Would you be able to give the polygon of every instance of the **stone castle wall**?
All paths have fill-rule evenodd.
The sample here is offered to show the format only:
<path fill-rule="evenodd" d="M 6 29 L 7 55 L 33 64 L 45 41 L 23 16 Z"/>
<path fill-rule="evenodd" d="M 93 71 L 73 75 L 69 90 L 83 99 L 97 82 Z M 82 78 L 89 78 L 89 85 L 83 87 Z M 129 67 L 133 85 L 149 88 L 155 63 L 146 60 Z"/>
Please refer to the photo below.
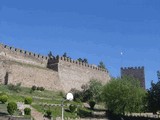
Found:
<path fill-rule="evenodd" d="M 23 86 L 30 87 L 34 85 L 38 86 L 42 86 L 46 88 L 46 89 L 59 90 L 63 90 L 67 92 L 72 88 L 80 89 L 82 84 L 84 84 L 88 83 L 91 79 L 95 79 L 99 80 L 103 83 L 109 82 L 110 78 L 108 71 L 104 69 L 87 64 L 62 57 L 53 58 L 50 63 L 49 58 L 44 56 L 29 52 L 15 48 L 0 44 L 0 83 L 5 84 L 13 83 L 11 84 L 21 83 L 22 85 Z"/>
<path fill-rule="evenodd" d="M 139 80 L 140 82 L 141 88 L 142 86 L 145 90 L 145 78 L 144 67 L 123 67 L 125 68 L 121 68 L 121 76 L 123 77 L 124 76 L 128 76 L 133 77 Z"/>
<path fill-rule="evenodd" d="M 65 91 L 69 91 L 72 88 L 81 89 L 81 87 L 82 85 L 87 83 L 92 79 L 96 79 L 100 81 L 104 84 L 108 82 L 110 79 L 110 75 L 109 77 L 108 71 L 107 71 L 103 69 L 86 64 L 84 64 L 80 62 L 76 62 L 70 61 L 66 59 L 66 61 L 62 56 L 59 60 L 58 66 L 58 70 L 59 76 L 63 84 L 63 88 L 65 88 Z"/>
<path fill-rule="evenodd" d="M 5 84 L 14 84 L 21 83 L 22 86 L 28 87 L 32 87 L 34 85 L 41 87 L 43 87 L 47 89 L 54 90 L 59 91 L 57 90 L 62 90 L 61 81 L 59 79 L 58 72 L 52 70 L 39 67 L 35 66 L 31 66 L 27 64 L 22 64 L 16 63 L 9 61 L 1 61 L 1 63 L 5 66 L 3 67 L 2 68 L 0 64 L 0 71 L 4 71 L 0 74 L 0 83 Z M 8 78 L 5 79 L 6 73 L 8 74 Z M 8 67 L 10 68 L 7 68 Z"/>
<path fill-rule="evenodd" d="M 6 57 L 5 58 L 5 59 L 19 62 L 29 64 L 35 65 L 43 67 L 46 67 L 48 59 L 48 57 L 38 54 L 30 52 L 16 48 L 7 46 L 7 45 L 0 44 L 0 56 Z"/>

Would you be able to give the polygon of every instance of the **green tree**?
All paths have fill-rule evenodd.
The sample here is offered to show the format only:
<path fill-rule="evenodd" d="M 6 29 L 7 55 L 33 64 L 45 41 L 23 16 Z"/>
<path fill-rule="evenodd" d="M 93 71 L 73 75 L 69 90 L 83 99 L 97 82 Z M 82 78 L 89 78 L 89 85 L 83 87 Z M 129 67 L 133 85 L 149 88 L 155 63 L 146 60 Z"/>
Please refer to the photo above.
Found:
<path fill-rule="evenodd" d="M 8 96 L 6 95 L 2 95 L 1 97 L 0 95 L 0 100 L 3 104 L 7 102 L 8 98 Z"/>
<path fill-rule="evenodd" d="M 31 109 L 29 108 L 25 108 L 24 110 L 24 114 L 27 115 L 31 115 Z"/>
<path fill-rule="evenodd" d="M 33 100 L 31 97 L 25 97 L 24 102 L 26 104 L 31 104 Z"/>
<path fill-rule="evenodd" d="M 76 59 L 80 62 L 87 63 L 88 63 L 88 61 L 85 57 L 84 59 L 81 58 Z"/>
<path fill-rule="evenodd" d="M 160 81 L 160 70 L 158 70 L 157 73 L 158 81 Z"/>
<path fill-rule="evenodd" d="M 54 57 L 51 51 L 48 53 L 49 60 L 50 59 L 52 59 Z"/>
<path fill-rule="evenodd" d="M 67 57 L 67 53 L 65 52 L 63 55 L 63 57 Z"/>
<path fill-rule="evenodd" d="M 14 102 L 9 102 L 7 108 L 8 113 L 11 115 L 13 115 L 16 110 L 17 110 L 17 104 Z"/>
<path fill-rule="evenodd" d="M 88 90 L 90 91 L 91 95 L 91 99 L 92 99 L 97 102 L 101 101 L 102 89 L 103 88 L 101 82 L 95 79 L 94 79 L 89 82 L 89 86 Z"/>
<path fill-rule="evenodd" d="M 95 107 L 96 102 L 92 100 L 90 100 L 89 103 L 90 108 L 93 110 L 94 110 L 94 105 Z"/>
<path fill-rule="evenodd" d="M 90 81 L 88 84 L 84 85 L 81 86 L 82 90 L 83 89 L 82 93 L 83 97 L 83 101 L 95 100 L 93 101 L 98 102 L 101 100 L 102 89 L 102 85 L 101 82 L 95 79 L 91 80 Z"/>
<path fill-rule="evenodd" d="M 66 52 L 62 55 L 62 56 L 66 58 L 67 58 L 71 59 L 72 58 L 68 56 Z"/>
<path fill-rule="evenodd" d="M 106 69 L 105 65 L 102 61 L 100 62 L 99 63 L 98 67 L 105 69 Z"/>
<path fill-rule="evenodd" d="M 81 58 L 76 59 L 80 62 L 82 62 L 84 60 Z"/>
<path fill-rule="evenodd" d="M 146 93 L 144 89 L 140 87 L 140 85 L 139 81 L 133 78 L 128 77 L 125 77 L 121 78 L 116 78 L 118 79 L 112 78 L 112 80 L 104 86 L 103 93 L 103 99 L 107 106 L 109 110 L 117 114 L 124 114 L 124 112 L 139 112 L 143 110 L 144 106 L 143 100 L 144 100 Z"/>
<path fill-rule="evenodd" d="M 159 110 L 160 110 L 160 81 L 159 81 L 156 83 L 151 82 L 151 87 L 148 91 L 147 97 L 148 103 L 148 107 L 149 111 L 155 113 Z"/>
<path fill-rule="evenodd" d="M 83 60 L 84 63 L 88 63 L 88 61 L 85 57 Z"/>

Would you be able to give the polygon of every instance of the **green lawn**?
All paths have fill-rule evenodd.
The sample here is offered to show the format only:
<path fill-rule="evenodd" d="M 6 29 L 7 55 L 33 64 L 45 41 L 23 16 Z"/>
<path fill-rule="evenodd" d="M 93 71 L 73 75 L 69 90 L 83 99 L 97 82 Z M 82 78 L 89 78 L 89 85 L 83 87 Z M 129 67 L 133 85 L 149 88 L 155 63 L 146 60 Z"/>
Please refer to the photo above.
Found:
<path fill-rule="evenodd" d="M 4 115 L 2 114 L 8 114 L 7 109 L 7 105 L 5 104 L 0 104 L 0 114 Z"/>
<path fill-rule="evenodd" d="M 45 103 L 50 104 L 61 104 L 61 102 L 64 98 L 63 97 L 63 93 L 61 92 L 50 91 L 46 90 L 42 91 L 38 91 L 30 92 L 32 88 L 20 87 L 22 89 L 18 92 L 17 92 L 13 90 L 8 89 L 8 86 L 4 85 L 0 85 L 0 93 L 5 92 L 8 96 L 8 102 L 14 101 L 15 102 L 23 102 L 25 97 L 28 96 L 32 97 L 33 98 L 32 107 L 33 107 L 38 111 L 43 113 L 44 115 L 45 110 L 50 109 L 52 111 L 52 115 L 54 118 L 59 116 L 60 118 L 61 114 L 61 106 L 55 106 L 51 107 L 47 106 L 43 106 L 41 105 Z M 64 104 L 65 104 L 65 108 L 64 115 L 66 117 L 75 118 L 77 117 L 77 113 L 72 113 L 70 112 L 68 107 L 67 104 L 75 104 L 79 106 L 80 107 L 82 107 L 82 103 L 78 103 L 73 101 L 71 102 L 66 101 Z M 0 112 L 4 112 L 4 113 L 8 114 L 7 109 L 6 107 L 8 106 L 5 104 L 0 104 Z M 18 112 L 14 114 L 18 114 L 16 115 L 20 114 Z"/>

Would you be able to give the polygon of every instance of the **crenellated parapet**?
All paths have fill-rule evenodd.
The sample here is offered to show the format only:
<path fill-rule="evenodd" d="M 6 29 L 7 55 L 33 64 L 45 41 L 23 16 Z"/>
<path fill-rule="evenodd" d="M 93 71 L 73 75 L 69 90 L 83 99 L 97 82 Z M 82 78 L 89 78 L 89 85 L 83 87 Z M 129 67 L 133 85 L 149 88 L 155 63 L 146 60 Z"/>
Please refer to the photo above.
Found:
<path fill-rule="evenodd" d="M 4 50 L 7 54 L 8 53 L 18 56 L 23 56 L 23 58 L 21 59 L 28 58 L 34 61 L 36 60 L 42 63 L 43 62 L 45 63 L 48 68 L 53 69 L 57 71 L 58 71 L 58 67 L 59 66 L 55 65 L 61 61 L 65 61 L 63 62 L 70 63 L 72 65 L 76 65 L 78 67 L 84 67 L 85 70 L 85 68 L 88 69 L 88 68 L 91 69 L 99 71 L 106 72 L 108 73 L 108 70 L 101 68 L 97 66 L 93 65 L 78 61 L 79 60 L 74 60 L 70 58 L 60 56 L 54 57 L 50 59 L 49 57 L 38 54 L 24 50 L 17 48 L 6 45 L 0 44 L 0 47 L 3 48 L 3 52 Z"/>
<path fill-rule="evenodd" d="M 96 66 L 97 65 L 92 65 L 82 62 L 65 57 L 57 56 L 58 57 L 52 56 L 48 57 L 38 54 L 20 49 L 1 44 L 0 45 L 0 60 L 3 64 L 0 63 L 0 83 L 11 84 L 16 84 L 21 82 L 23 86 L 27 87 L 31 87 L 34 85 L 38 86 L 42 86 L 47 89 L 52 90 L 58 90 L 65 91 L 66 93 L 72 89 L 72 88 L 76 88 L 77 90 L 81 90 L 81 85 L 86 84 L 91 80 L 95 79 L 99 81 L 103 84 L 106 84 L 111 79 L 109 74 L 107 70 Z M 5 76 L 7 75 L 9 76 L 6 80 Z M 9 70 L 9 74 L 7 74 L 8 72 Z"/>
<path fill-rule="evenodd" d="M 41 59 L 43 62 L 43 60 L 47 60 L 50 59 L 46 56 L 45 56 L 38 54 L 27 51 L 20 49 L 9 46 L 1 44 L 0 45 L 1 47 L 5 49 L 3 50 L 6 50 L 13 53 L 19 54 L 30 57 L 35 58 Z"/>
<path fill-rule="evenodd" d="M 144 70 L 144 66 L 139 66 L 137 67 L 121 67 L 121 70 Z"/>
<path fill-rule="evenodd" d="M 70 63 L 72 65 L 77 65 L 78 67 L 82 67 L 92 69 L 99 71 L 106 72 L 108 73 L 109 72 L 105 69 L 98 67 L 94 65 L 86 64 L 88 63 L 81 62 L 77 60 L 73 60 L 69 58 L 65 57 L 60 56 L 62 57 L 57 56 L 57 57 L 52 58 L 54 59 L 49 60 L 49 64 L 53 64 L 58 63 L 61 61 L 63 61 L 67 63 Z"/>

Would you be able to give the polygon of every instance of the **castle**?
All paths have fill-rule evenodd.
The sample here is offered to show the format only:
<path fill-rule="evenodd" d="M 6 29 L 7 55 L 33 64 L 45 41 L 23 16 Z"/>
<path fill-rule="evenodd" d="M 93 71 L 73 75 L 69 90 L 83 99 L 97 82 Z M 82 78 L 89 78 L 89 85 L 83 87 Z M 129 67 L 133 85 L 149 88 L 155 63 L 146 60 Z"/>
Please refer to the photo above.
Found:
<path fill-rule="evenodd" d="M 126 76 L 134 77 L 136 79 L 140 81 L 140 86 L 145 89 L 145 80 L 144 67 L 125 67 L 123 68 L 122 66 L 121 71 L 121 77 Z"/>
<path fill-rule="evenodd" d="M 107 70 L 91 65 L 77 61 L 75 61 L 69 58 L 64 57 L 60 57 L 58 56 L 51 59 L 49 57 L 30 52 L 16 48 L 1 44 L 0 45 L 0 84 L 14 84 L 21 83 L 21 85 L 27 87 L 31 87 L 34 85 L 38 86 L 43 87 L 46 89 L 53 90 L 61 90 L 67 92 L 72 88 L 81 89 L 81 85 L 88 83 L 91 79 L 96 79 L 100 81 L 104 84 L 107 83 L 110 79 L 109 73 Z"/>

